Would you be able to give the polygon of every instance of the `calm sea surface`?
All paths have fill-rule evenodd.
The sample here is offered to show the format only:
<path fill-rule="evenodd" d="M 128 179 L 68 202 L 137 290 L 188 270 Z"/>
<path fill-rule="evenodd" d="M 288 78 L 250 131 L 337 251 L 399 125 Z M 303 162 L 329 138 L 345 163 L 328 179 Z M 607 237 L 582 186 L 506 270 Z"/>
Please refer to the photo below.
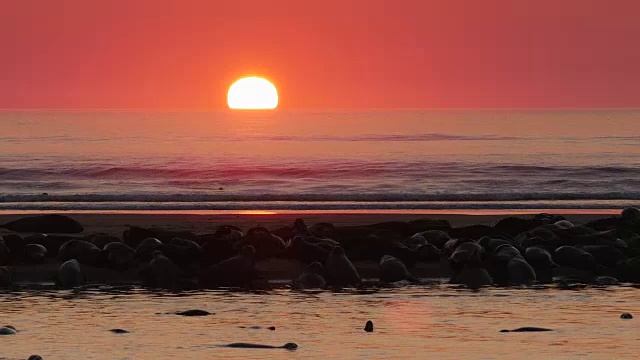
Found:
<path fill-rule="evenodd" d="M 135 112 L 54 112 L 38 111 L 0 112 L 0 210 L 70 209 L 83 210 L 137 210 L 336 209 L 454 209 L 613 208 L 640 202 L 640 110 L 528 111 L 491 110 L 471 111 L 400 111 L 310 112 L 278 110 L 273 112 L 179 112 L 167 113 Z"/>
<path fill-rule="evenodd" d="M 263 359 L 267 358 L 290 359 L 637 359 L 640 352 L 640 327 L 637 319 L 620 320 L 621 312 L 638 312 L 638 288 L 627 287 L 593 288 L 578 291 L 553 289 L 485 289 L 475 292 L 444 285 L 435 285 L 353 292 L 298 293 L 285 289 L 257 293 L 217 292 L 198 292 L 182 294 L 153 293 L 140 290 L 114 291 L 30 291 L 0 294 L 2 305 L 1 321 L 22 330 L 16 335 L 0 337 L 1 359 L 26 359 L 29 354 L 40 354 L 46 359 Z M 300 346 L 297 351 L 218 348 L 230 342 L 249 342 L 277 345 L 293 341 Z M 208 317 L 188 318 L 164 314 L 192 308 L 205 309 L 216 314 Z M 500 333 L 500 329 L 512 329 L 523 326 L 551 327 L 553 332 L 527 333 Z M 362 329 L 367 319 L 374 322 L 375 332 L 366 334 Z M 276 326 L 276 331 L 247 329 L 239 326 Z M 112 328 L 124 328 L 132 333 L 119 335 L 108 332 Z"/>

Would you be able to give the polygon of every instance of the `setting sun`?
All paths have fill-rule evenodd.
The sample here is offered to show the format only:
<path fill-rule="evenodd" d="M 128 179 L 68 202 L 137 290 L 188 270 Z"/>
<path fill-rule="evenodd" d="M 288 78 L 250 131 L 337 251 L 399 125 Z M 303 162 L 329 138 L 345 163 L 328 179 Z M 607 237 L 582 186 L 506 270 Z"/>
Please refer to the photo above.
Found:
<path fill-rule="evenodd" d="M 228 107 L 232 109 L 249 109 L 253 110 L 264 109 L 275 109 L 278 104 L 278 94 L 275 86 L 266 79 L 258 77 L 246 77 L 237 81 L 229 88 L 227 98 Z"/>

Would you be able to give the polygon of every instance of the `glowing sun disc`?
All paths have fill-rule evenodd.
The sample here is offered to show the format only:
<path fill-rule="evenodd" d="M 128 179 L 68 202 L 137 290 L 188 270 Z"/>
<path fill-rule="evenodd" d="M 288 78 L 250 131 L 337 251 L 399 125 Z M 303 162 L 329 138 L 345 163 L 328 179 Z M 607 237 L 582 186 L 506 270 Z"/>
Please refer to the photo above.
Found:
<path fill-rule="evenodd" d="M 231 85 L 228 91 L 227 98 L 228 107 L 232 109 L 248 109 L 252 110 L 265 109 L 275 109 L 278 104 L 278 95 L 276 87 L 266 79 L 258 77 L 247 77 L 236 81 L 235 83 Z"/>

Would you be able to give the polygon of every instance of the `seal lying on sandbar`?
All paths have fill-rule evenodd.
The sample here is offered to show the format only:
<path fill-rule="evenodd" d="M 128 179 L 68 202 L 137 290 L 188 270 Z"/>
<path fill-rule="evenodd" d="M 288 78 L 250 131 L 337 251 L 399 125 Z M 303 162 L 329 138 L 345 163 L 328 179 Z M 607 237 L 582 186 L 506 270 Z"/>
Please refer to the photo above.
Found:
<path fill-rule="evenodd" d="M 282 346 L 274 346 L 261 344 L 241 343 L 232 343 L 225 345 L 220 345 L 223 347 L 237 348 L 258 349 L 279 349 L 296 350 L 298 347 L 298 345 L 294 343 L 287 343 Z"/>
<path fill-rule="evenodd" d="M 551 329 L 535 327 L 522 327 L 513 330 L 509 330 L 505 329 L 499 331 L 501 332 L 537 332 L 554 331 Z"/>

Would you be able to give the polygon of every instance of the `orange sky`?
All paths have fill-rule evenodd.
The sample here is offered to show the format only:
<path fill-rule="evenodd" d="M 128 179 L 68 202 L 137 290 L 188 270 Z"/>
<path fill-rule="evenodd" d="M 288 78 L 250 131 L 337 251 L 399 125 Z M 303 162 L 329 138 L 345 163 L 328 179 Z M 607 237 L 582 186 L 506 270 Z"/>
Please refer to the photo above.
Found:
<path fill-rule="evenodd" d="M 271 79 L 280 90 L 280 107 L 292 108 L 567 107 L 640 107 L 640 1 L 630 0 L 310 0 L 0 0 L 0 108 L 109 108 L 208 109 L 224 107 L 227 87 L 238 77 L 255 73 Z"/>

